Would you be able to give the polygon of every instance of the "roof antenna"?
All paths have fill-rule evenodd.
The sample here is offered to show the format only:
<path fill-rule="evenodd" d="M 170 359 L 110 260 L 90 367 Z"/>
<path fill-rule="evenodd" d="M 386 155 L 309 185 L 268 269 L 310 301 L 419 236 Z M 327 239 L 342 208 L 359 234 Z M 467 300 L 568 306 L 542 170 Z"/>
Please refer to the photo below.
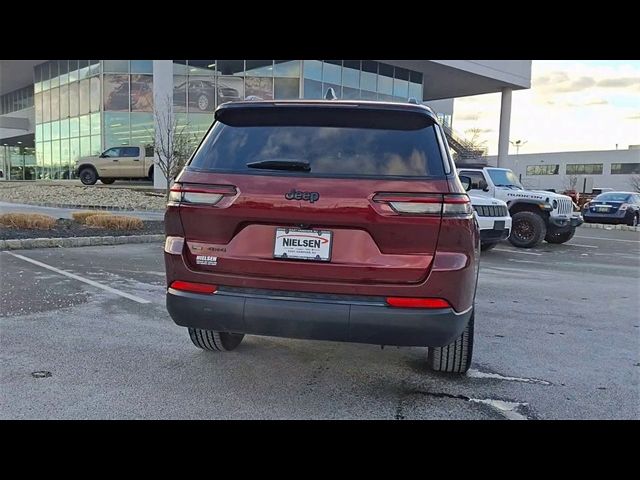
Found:
<path fill-rule="evenodd" d="M 335 91 L 331 86 L 327 91 L 325 95 L 325 100 L 337 100 L 338 98 L 336 95 Z"/>
<path fill-rule="evenodd" d="M 416 104 L 417 106 L 418 102 L 417 99 L 415 97 L 411 97 L 408 99 L 408 103 L 412 104 Z"/>

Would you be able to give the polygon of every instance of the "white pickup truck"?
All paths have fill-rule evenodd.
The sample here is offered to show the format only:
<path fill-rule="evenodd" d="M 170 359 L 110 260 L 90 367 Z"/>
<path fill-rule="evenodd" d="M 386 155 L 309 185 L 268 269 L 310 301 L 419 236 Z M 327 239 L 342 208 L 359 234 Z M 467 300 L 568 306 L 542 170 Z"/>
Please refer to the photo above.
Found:
<path fill-rule="evenodd" d="M 93 185 L 99 180 L 105 184 L 111 184 L 117 179 L 153 179 L 154 158 L 153 147 L 146 145 L 137 145 L 135 146 L 124 146 L 109 148 L 97 156 L 81 157 L 76 163 L 76 173 L 84 185 Z"/>
<path fill-rule="evenodd" d="M 544 240 L 550 243 L 558 244 L 567 242 L 574 236 L 576 227 L 583 223 L 582 215 L 578 212 L 574 212 L 573 203 L 570 197 L 547 191 L 530 191 L 525 189 L 519 181 L 516 175 L 509 169 L 481 166 L 476 167 L 464 166 L 458 166 L 458 175 L 471 178 L 471 186 L 467 193 L 471 196 L 479 196 L 492 197 L 502 200 L 507 204 L 512 220 L 512 228 L 509 240 L 515 247 L 528 248 L 536 246 Z"/>

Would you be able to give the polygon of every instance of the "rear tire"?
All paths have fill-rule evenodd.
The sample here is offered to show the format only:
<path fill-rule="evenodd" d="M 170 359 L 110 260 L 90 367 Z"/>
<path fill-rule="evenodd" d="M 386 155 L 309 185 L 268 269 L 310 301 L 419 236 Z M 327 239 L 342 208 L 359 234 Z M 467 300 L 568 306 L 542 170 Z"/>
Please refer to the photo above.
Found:
<path fill-rule="evenodd" d="M 429 366 L 432 370 L 441 372 L 462 374 L 467 372 L 471 365 L 473 349 L 474 329 L 474 320 L 475 312 L 473 312 L 465 329 L 461 335 L 452 343 L 443 347 L 430 347 L 428 350 L 428 356 L 427 358 Z"/>
<path fill-rule="evenodd" d="M 115 181 L 115 179 L 113 178 L 100 178 L 101 183 L 108 185 L 113 184 Z"/>
<path fill-rule="evenodd" d="M 154 178 L 154 168 L 152 165 L 149 170 L 148 179 L 153 182 Z"/>
<path fill-rule="evenodd" d="M 576 230 L 575 228 L 572 228 L 568 231 L 558 232 L 550 231 L 546 234 L 545 239 L 548 243 L 557 244 L 562 244 L 572 239 L 574 235 Z"/>
<path fill-rule="evenodd" d="M 498 245 L 498 242 L 493 242 L 489 243 L 482 243 L 481 245 L 481 249 L 482 251 L 486 251 L 490 250 L 494 248 Z"/>
<path fill-rule="evenodd" d="M 640 213 L 636 213 L 629 222 L 628 225 L 628 226 L 637 227 L 640 223 Z"/>
<path fill-rule="evenodd" d="M 204 350 L 213 351 L 232 351 L 239 345 L 244 337 L 244 334 L 239 334 L 226 332 L 222 332 L 193 328 L 188 328 L 190 337 L 195 346 Z"/>
<path fill-rule="evenodd" d="M 89 167 L 85 167 L 79 172 L 79 176 L 82 184 L 87 185 L 94 185 L 97 181 L 98 178 L 97 173 L 93 168 Z"/>
<path fill-rule="evenodd" d="M 529 211 L 521 211 L 512 216 L 512 226 L 511 233 L 508 240 L 516 247 L 521 248 L 531 248 L 537 246 L 542 242 L 546 235 L 547 230 L 545 220 L 539 214 Z"/>

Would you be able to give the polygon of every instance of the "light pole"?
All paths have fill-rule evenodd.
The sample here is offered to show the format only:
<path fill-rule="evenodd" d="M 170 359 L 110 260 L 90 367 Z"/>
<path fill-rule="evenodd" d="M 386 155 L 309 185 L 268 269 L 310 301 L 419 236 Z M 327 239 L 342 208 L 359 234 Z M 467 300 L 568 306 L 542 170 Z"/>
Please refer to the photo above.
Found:
<path fill-rule="evenodd" d="M 516 154 L 519 154 L 519 148 L 525 145 L 529 141 L 516 140 L 518 141 L 510 141 L 511 144 L 516 147 Z"/>

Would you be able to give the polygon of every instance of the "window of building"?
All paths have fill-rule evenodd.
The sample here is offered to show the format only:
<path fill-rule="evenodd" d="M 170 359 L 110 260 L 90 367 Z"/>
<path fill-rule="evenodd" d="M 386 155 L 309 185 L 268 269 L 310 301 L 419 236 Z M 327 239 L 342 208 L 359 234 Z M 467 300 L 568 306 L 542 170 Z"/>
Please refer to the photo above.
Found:
<path fill-rule="evenodd" d="M 69 117 L 77 117 L 79 113 L 79 82 L 74 82 L 69 84 Z"/>
<path fill-rule="evenodd" d="M 300 60 L 274 60 L 274 76 L 279 77 L 296 78 L 300 77 Z"/>
<path fill-rule="evenodd" d="M 296 99 L 300 97 L 299 92 L 299 78 L 275 78 L 274 82 L 274 99 Z"/>
<path fill-rule="evenodd" d="M 273 60 L 246 60 L 246 76 L 268 77 L 273 76 Z"/>
<path fill-rule="evenodd" d="M 82 79 L 79 84 L 79 114 L 82 115 L 90 113 L 90 79 Z"/>
<path fill-rule="evenodd" d="M 153 60 L 131 60 L 130 69 L 131 67 L 131 73 L 146 74 L 153 74 Z"/>
<path fill-rule="evenodd" d="M 103 60 L 103 73 L 129 73 L 129 60 Z"/>
<path fill-rule="evenodd" d="M 272 100 L 274 97 L 273 93 L 274 83 L 274 79 L 271 77 L 245 77 L 245 99 L 253 99 Z M 279 80 L 291 80 L 289 79 L 276 79 Z M 298 82 L 294 79 L 297 87 Z M 279 99 L 283 97 L 275 97 Z"/>
<path fill-rule="evenodd" d="M 153 112 L 153 75 L 132 75 L 130 87 L 131 95 L 131 112 Z"/>
<path fill-rule="evenodd" d="M 154 120 L 153 113 L 132 113 L 130 119 L 130 139 L 132 145 L 144 144 L 153 142 L 154 130 Z"/>
<path fill-rule="evenodd" d="M 90 111 L 95 112 L 100 111 L 101 95 L 101 84 L 100 77 L 92 77 L 90 80 Z"/>
<path fill-rule="evenodd" d="M 531 165 L 526 167 L 526 175 L 530 176 L 539 175 L 557 175 L 559 172 L 559 165 Z"/>
<path fill-rule="evenodd" d="M 216 60 L 188 60 L 188 74 L 191 75 L 214 76 L 216 68 Z"/>
<path fill-rule="evenodd" d="M 61 85 L 60 88 L 60 118 L 65 119 L 69 117 L 69 85 Z"/>
<path fill-rule="evenodd" d="M 103 77 L 103 87 L 104 109 L 106 111 L 129 111 L 129 75 L 105 75 Z"/>
<path fill-rule="evenodd" d="M 611 163 L 611 174 L 640 174 L 640 163 Z"/>
<path fill-rule="evenodd" d="M 603 172 L 603 164 L 566 164 L 566 174 L 569 175 L 588 174 L 597 175 L 601 175 Z"/>
<path fill-rule="evenodd" d="M 217 60 L 216 65 L 217 71 L 219 75 L 235 75 L 235 76 L 244 74 L 244 60 Z M 191 65 L 191 61 L 189 64 Z"/>

